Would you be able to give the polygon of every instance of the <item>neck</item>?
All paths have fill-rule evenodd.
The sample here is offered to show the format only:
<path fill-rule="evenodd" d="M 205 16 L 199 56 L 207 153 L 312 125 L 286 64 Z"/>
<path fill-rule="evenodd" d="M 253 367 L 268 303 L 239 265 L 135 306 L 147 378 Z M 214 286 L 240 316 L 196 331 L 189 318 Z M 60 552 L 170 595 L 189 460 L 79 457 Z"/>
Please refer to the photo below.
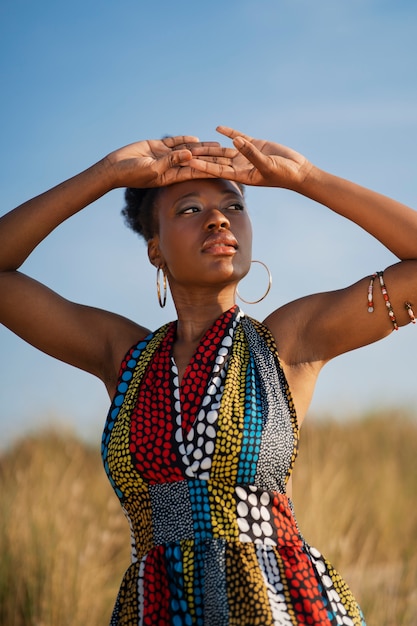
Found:
<path fill-rule="evenodd" d="M 200 300 L 186 301 L 187 302 L 175 300 L 175 304 L 178 316 L 177 333 L 177 342 L 182 343 L 194 343 L 199 341 L 209 327 L 226 311 L 233 307 L 235 303 L 234 297 L 219 297 L 216 299 L 210 300 L 204 297 Z"/>
<path fill-rule="evenodd" d="M 169 275 L 169 286 L 177 314 L 178 321 L 176 343 L 182 343 L 190 345 L 198 342 L 210 326 L 226 311 L 235 305 L 236 282 L 221 285 L 217 284 L 180 284 L 173 277 Z"/>

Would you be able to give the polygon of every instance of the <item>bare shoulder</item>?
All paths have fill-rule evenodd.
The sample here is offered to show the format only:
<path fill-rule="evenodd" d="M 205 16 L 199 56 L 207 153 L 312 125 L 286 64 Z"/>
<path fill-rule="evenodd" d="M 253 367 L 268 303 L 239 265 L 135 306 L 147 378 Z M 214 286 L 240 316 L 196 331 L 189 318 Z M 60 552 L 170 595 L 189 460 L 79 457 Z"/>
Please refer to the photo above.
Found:
<path fill-rule="evenodd" d="M 149 335 L 151 330 L 125 317 L 111 312 L 98 309 L 89 309 L 93 316 L 97 316 L 97 322 L 102 326 L 102 336 L 106 338 L 107 350 L 106 355 L 101 355 L 102 361 L 102 366 L 97 376 L 102 379 L 107 389 L 109 396 L 113 397 L 118 380 L 121 364 L 128 351 L 137 343 Z"/>
<path fill-rule="evenodd" d="M 342 354 L 380 340 L 389 335 L 394 329 L 410 322 L 410 318 L 405 306 L 406 302 L 417 302 L 417 261 L 404 261 L 388 267 L 384 273 L 384 288 L 374 279 L 373 286 L 373 313 L 368 312 L 368 293 L 373 276 L 367 276 L 348 286 L 337 290 L 313 294 L 294 301 L 274 311 L 264 322 L 274 336 L 286 376 L 295 396 L 295 402 L 299 401 L 301 407 L 308 406 L 317 377 L 322 367 L 330 360 Z M 395 314 L 395 326 L 387 305 L 387 294 L 389 294 L 390 307 Z"/>
<path fill-rule="evenodd" d="M 279 344 L 282 357 L 287 364 L 294 365 L 305 363 L 325 363 L 343 353 L 368 345 L 386 337 L 395 329 L 409 323 L 410 319 L 405 303 L 417 301 L 417 261 L 403 261 L 388 267 L 376 280 L 374 275 L 367 276 L 350 285 L 336 290 L 313 294 L 292 302 L 273 312 L 265 321 Z M 373 308 L 369 312 L 368 293 L 372 287 Z"/>

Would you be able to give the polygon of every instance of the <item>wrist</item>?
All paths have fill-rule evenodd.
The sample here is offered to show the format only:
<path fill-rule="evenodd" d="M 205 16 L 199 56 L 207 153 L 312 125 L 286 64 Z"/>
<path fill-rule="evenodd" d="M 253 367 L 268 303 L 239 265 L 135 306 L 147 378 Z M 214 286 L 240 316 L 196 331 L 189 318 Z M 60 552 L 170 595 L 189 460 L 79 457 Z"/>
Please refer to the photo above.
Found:
<path fill-rule="evenodd" d="M 101 182 L 104 188 L 104 194 L 114 189 L 125 186 L 120 182 L 117 172 L 117 168 L 114 166 L 116 165 L 112 158 L 112 154 L 109 154 L 96 163 L 93 167 L 97 176 Z"/>
<path fill-rule="evenodd" d="M 324 178 L 327 173 L 320 169 L 311 163 L 307 161 L 304 167 L 300 170 L 298 179 L 296 184 L 292 190 L 312 199 L 316 199 L 317 195 L 321 195 L 320 190 L 324 183 Z"/>

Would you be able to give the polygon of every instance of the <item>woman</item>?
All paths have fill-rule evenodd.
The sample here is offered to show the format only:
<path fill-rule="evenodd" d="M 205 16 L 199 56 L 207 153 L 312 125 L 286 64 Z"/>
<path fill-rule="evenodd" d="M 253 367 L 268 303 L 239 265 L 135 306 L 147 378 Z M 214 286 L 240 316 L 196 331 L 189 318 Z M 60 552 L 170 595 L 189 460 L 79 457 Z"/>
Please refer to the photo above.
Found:
<path fill-rule="evenodd" d="M 233 149 L 187 136 L 133 144 L 112 153 L 91 168 L 3 217 L 0 224 L 1 322 L 45 352 L 100 377 L 113 399 L 103 435 L 103 463 L 131 525 L 133 562 L 125 574 L 110 624 L 274 624 L 364 624 L 362 614 L 346 584 L 317 550 L 305 543 L 297 528 L 288 491 L 300 428 L 321 366 L 335 356 L 377 340 L 414 319 L 413 302 L 417 302 L 417 213 L 399 203 L 319 170 L 299 154 L 280 145 L 250 138 L 224 126 L 217 129 L 235 142 Z M 234 303 L 238 281 L 249 272 L 251 260 L 251 228 L 241 184 L 285 187 L 319 202 L 361 226 L 393 252 L 401 262 L 346 289 L 309 296 L 275 310 L 261 324 L 247 317 Z M 132 226 L 147 239 L 149 259 L 157 270 L 159 303 L 164 306 L 168 281 L 179 319 L 152 333 L 132 321 L 105 311 L 73 304 L 16 271 L 37 244 L 59 224 L 113 188 L 128 187 L 126 214 Z"/>

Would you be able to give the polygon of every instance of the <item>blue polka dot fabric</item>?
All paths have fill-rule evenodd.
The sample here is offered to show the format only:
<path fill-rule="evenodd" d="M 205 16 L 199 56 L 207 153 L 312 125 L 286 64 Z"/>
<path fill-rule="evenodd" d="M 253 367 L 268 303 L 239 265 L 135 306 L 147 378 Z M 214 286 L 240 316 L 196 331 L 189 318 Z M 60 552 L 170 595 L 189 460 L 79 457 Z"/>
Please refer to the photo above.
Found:
<path fill-rule="evenodd" d="M 298 432 L 296 414 L 274 341 L 266 327 L 245 315 L 236 305 L 221 316 L 205 333 L 180 382 L 173 354 L 177 323 L 167 324 L 132 348 L 122 363 L 119 382 L 103 433 L 102 450 L 104 466 L 129 522 L 132 542 L 132 561 L 124 576 L 112 615 L 111 626 L 127 625 L 270 626 L 309 624 L 324 626 L 365 626 L 362 613 L 347 585 L 320 552 L 308 545 L 299 532 L 286 488 L 297 454 Z"/>

